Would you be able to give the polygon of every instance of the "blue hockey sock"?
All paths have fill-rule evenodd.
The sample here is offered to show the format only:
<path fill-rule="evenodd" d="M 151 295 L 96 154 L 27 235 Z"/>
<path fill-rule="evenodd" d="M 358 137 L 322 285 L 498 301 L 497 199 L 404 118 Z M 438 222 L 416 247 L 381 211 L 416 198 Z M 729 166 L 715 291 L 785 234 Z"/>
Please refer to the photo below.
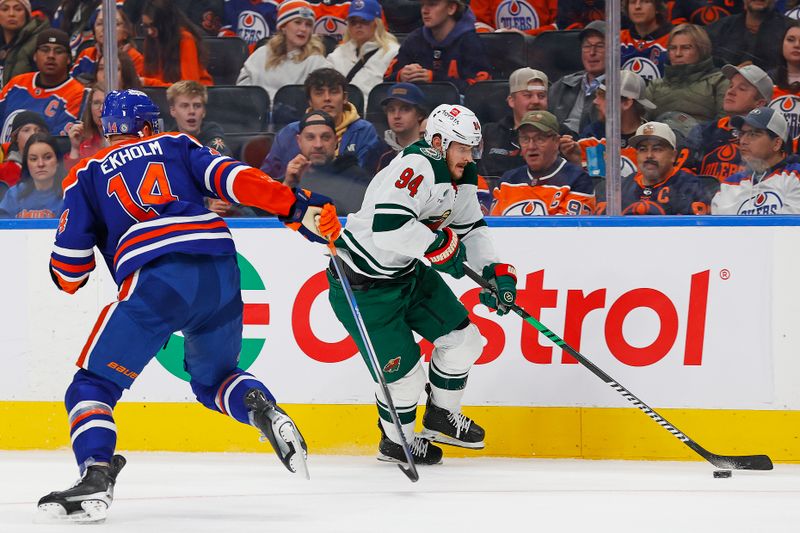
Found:
<path fill-rule="evenodd" d="M 66 392 L 65 403 L 69 416 L 71 443 L 81 473 L 94 462 L 110 462 L 116 445 L 116 426 L 113 419 L 113 409 L 122 394 L 123 389 L 111 381 L 81 369 L 75 375 Z"/>
<path fill-rule="evenodd" d="M 199 402 L 208 408 L 229 416 L 245 424 L 249 424 L 248 411 L 244 403 L 244 396 L 252 387 L 263 391 L 268 400 L 275 401 L 274 397 L 264 384 L 252 375 L 238 368 L 234 373 L 230 375 L 214 386 L 205 386 L 193 381 L 191 386 Z"/>

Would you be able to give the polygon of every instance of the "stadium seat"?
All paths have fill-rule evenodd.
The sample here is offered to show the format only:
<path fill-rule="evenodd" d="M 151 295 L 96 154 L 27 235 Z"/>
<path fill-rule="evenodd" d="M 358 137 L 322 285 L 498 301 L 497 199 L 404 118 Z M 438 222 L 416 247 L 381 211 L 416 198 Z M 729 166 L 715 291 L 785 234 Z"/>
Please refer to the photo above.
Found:
<path fill-rule="evenodd" d="M 574 30 L 570 31 L 552 31 L 542 33 L 527 43 L 527 66 L 543 71 L 549 78 L 551 84 L 567 74 L 583 70 L 580 48 L 579 31 Z"/>
<path fill-rule="evenodd" d="M 720 189 L 720 182 L 715 176 L 703 175 L 696 175 L 707 194 L 708 194 L 708 198 L 712 198 Z"/>
<path fill-rule="evenodd" d="M 308 107 L 308 101 L 306 97 L 304 85 L 300 84 L 292 84 L 281 87 L 275 95 L 272 112 L 272 119 L 271 123 L 276 131 L 288 124 L 295 121 L 300 120 Z M 364 117 L 364 100 L 362 91 L 354 85 L 348 84 L 348 99 L 356 108 L 360 116 Z"/>
<path fill-rule="evenodd" d="M 497 33 L 477 33 L 478 37 L 482 44 L 486 55 L 490 60 L 491 69 L 490 73 L 494 79 L 507 79 L 512 72 L 527 65 L 526 60 L 526 47 L 529 41 L 533 42 L 533 38 L 514 32 L 501 32 Z"/>
<path fill-rule="evenodd" d="M 434 82 L 430 83 L 421 83 L 417 84 L 425 95 L 428 105 L 428 112 L 432 111 L 435 107 L 441 104 L 456 104 L 460 103 L 460 95 L 457 87 L 449 82 Z M 371 91 L 368 98 L 365 118 L 374 125 L 381 139 L 384 132 L 387 128 L 386 118 L 380 103 L 385 97 L 394 82 L 385 82 L 375 86 Z"/>
<path fill-rule="evenodd" d="M 71 147 L 71 142 L 68 136 L 64 135 L 61 135 L 52 137 L 55 139 L 58 151 L 59 161 L 63 161 L 65 155 L 69 154 Z"/>
<path fill-rule="evenodd" d="M 506 99 L 508 95 L 509 86 L 508 81 L 502 80 L 491 80 L 478 82 L 466 88 L 464 96 L 464 105 L 476 114 L 482 125 L 492 122 L 497 122 L 510 112 Z"/>
<path fill-rule="evenodd" d="M 412 0 L 382 0 L 381 3 L 387 24 L 387 28 L 392 34 L 403 33 L 408 33 L 421 26 L 421 20 L 420 5 L 418 1 Z"/>
<path fill-rule="evenodd" d="M 203 41 L 209 52 L 207 69 L 213 78 L 216 85 L 231 85 L 235 84 L 242 66 L 249 55 L 249 50 L 246 42 L 238 37 L 225 37 L 221 38 L 213 37 L 204 37 Z"/>
<path fill-rule="evenodd" d="M 175 129 L 175 123 L 169 112 L 169 106 L 166 95 L 166 87 L 143 87 L 141 90 L 146 93 L 159 108 L 161 111 L 161 117 L 164 123 L 164 129 L 167 131 Z"/>
<path fill-rule="evenodd" d="M 225 134 L 225 140 L 233 155 L 233 157 L 245 163 L 258 168 L 261 164 L 268 153 L 274 139 L 274 134 L 270 133 L 254 132 L 240 132 L 240 133 Z"/>

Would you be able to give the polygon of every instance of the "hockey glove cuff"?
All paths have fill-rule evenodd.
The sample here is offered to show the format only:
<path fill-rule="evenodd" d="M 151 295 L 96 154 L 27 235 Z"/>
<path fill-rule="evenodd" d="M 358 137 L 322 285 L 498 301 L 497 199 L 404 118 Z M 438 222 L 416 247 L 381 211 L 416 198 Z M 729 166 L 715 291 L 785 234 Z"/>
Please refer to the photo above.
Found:
<path fill-rule="evenodd" d="M 455 233 L 449 227 L 442 230 L 437 230 L 435 239 L 425 252 L 425 257 L 431 262 L 431 266 L 438 271 L 445 272 L 457 279 L 465 276 L 463 263 L 466 259 L 466 250 L 463 244 Z"/>
<path fill-rule="evenodd" d="M 483 272 L 483 277 L 491 284 L 499 298 L 495 294 L 495 292 L 485 289 L 480 292 L 479 297 L 480 302 L 488 307 L 497 311 L 499 317 L 509 312 L 511 305 L 515 303 L 516 297 L 516 271 L 514 267 L 508 264 L 500 263 L 493 263 L 484 267 Z"/>
<path fill-rule="evenodd" d="M 324 244 L 328 242 L 318 226 L 318 216 L 320 224 L 322 220 L 322 214 L 324 206 L 329 205 L 333 208 L 333 200 L 329 197 L 299 188 L 293 188 L 296 200 L 287 216 L 278 216 L 279 220 L 288 227 L 298 232 L 310 241 Z M 326 228 L 333 230 L 330 226 L 330 210 L 326 217 Z"/>

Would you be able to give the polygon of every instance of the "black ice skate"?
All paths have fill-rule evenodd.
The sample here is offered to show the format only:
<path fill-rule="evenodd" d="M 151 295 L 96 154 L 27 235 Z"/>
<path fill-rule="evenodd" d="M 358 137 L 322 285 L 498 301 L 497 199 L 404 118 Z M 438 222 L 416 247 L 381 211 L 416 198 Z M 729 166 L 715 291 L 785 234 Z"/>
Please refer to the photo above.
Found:
<path fill-rule="evenodd" d="M 69 489 L 62 491 L 52 492 L 39 500 L 38 507 L 41 518 L 80 522 L 100 522 L 105 520 L 107 511 L 113 499 L 113 491 L 117 475 L 127 462 L 122 455 L 114 455 L 110 465 L 92 465 L 87 468 L 82 478 Z"/>
<path fill-rule="evenodd" d="M 307 455 L 307 445 L 301 434 L 292 420 L 285 412 L 273 402 L 267 399 L 265 395 L 261 390 L 254 388 L 247 392 L 244 399 L 245 404 L 248 409 L 251 422 L 271 444 L 280 459 L 287 469 L 294 473 L 301 471 L 308 480 L 310 477 L 306 463 Z M 302 447 L 302 453 L 296 452 Z"/>
<path fill-rule="evenodd" d="M 462 413 L 454 413 L 433 404 L 430 385 L 426 385 L 426 390 L 428 397 L 425 413 L 423 417 L 423 429 L 421 436 L 432 441 L 472 449 L 482 449 L 485 445 L 484 441 L 485 433 L 484 429 Z"/>
<path fill-rule="evenodd" d="M 416 435 L 415 438 L 409 444 L 412 457 L 416 465 L 425 465 L 440 464 L 442 461 L 442 450 L 425 439 Z M 387 437 L 379 420 L 378 425 L 381 431 L 381 437 L 377 459 L 381 461 L 396 463 L 406 463 L 406 457 L 402 445 L 394 442 Z"/>

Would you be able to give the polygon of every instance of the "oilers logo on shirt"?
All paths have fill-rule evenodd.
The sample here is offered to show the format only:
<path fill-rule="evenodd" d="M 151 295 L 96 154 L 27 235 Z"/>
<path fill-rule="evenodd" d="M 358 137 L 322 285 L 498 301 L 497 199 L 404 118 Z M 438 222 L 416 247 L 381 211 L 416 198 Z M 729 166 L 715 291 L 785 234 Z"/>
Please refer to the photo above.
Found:
<path fill-rule="evenodd" d="M 776 192 L 772 191 L 759 192 L 756 196 L 750 198 L 741 204 L 737 213 L 740 215 L 770 215 L 778 213 L 783 206 L 783 200 Z"/>
<path fill-rule="evenodd" d="M 658 65 L 650 59 L 643 57 L 633 57 L 627 61 L 622 65 L 622 69 L 632 71 L 640 75 L 647 82 L 661 78 L 661 74 Z"/>
<path fill-rule="evenodd" d="M 239 37 L 249 44 L 254 44 L 262 39 L 270 36 L 270 30 L 267 22 L 261 14 L 255 11 L 249 10 L 245 10 L 240 13 L 238 17 L 237 33 Z"/>
<path fill-rule="evenodd" d="M 522 31 L 534 29 L 538 28 L 540 24 L 538 13 L 531 5 L 524 1 L 514 0 L 508 0 L 500 4 L 497 8 L 495 14 L 495 28 L 517 29 Z"/>
<path fill-rule="evenodd" d="M 513 203 L 503 210 L 503 216 L 544 216 L 548 215 L 548 210 L 546 204 L 540 200 L 528 200 L 530 201 L 525 201 Z"/>
<path fill-rule="evenodd" d="M 788 126 L 788 135 L 791 140 L 800 135 L 800 96 L 789 94 L 774 98 L 767 106 L 780 112 L 786 121 Z"/>
<path fill-rule="evenodd" d="M 331 16 L 324 16 L 319 18 L 314 25 L 314 34 L 331 35 L 340 41 L 347 27 L 346 21 L 340 18 Z"/>

